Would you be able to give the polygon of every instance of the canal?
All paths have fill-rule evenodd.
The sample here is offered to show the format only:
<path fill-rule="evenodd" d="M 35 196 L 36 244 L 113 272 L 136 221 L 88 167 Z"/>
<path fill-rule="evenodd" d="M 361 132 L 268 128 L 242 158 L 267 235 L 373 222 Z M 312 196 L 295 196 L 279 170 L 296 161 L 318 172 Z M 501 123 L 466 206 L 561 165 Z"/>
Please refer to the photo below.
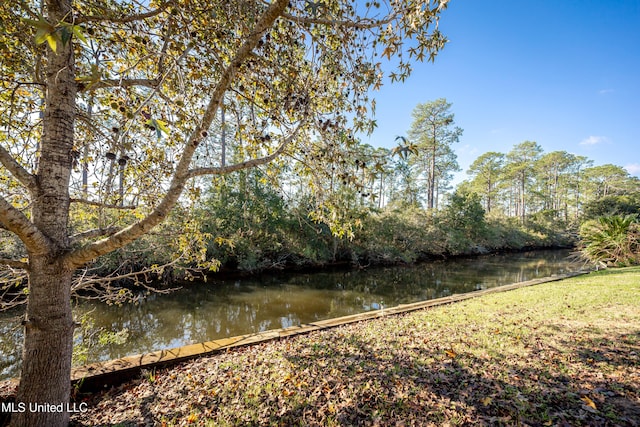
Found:
<path fill-rule="evenodd" d="M 267 275 L 239 280 L 211 281 L 207 283 L 195 283 L 170 294 L 155 294 L 138 304 L 115 306 L 89 301 L 74 302 L 76 318 L 88 317 L 92 325 L 77 340 L 78 348 L 85 352 L 86 362 L 100 361 L 226 337 L 309 323 L 320 320 L 484 289 L 579 270 L 585 266 L 571 259 L 569 250 L 547 250 L 430 262 L 416 265 L 373 268 L 354 271 L 332 271 L 303 274 L 285 274 Z M 0 322 L 0 379 L 17 376 L 20 357 L 21 331 L 19 313 L 1 313 Z M 122 343 L 100 343 L 100 332 L 119 333 Z"/>

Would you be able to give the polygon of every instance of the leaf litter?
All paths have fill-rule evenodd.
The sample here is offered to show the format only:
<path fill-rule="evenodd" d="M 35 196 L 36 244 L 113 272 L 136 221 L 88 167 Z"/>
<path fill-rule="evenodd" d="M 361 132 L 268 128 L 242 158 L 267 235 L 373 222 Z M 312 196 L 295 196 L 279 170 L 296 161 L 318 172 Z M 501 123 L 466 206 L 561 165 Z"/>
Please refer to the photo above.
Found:
<path fill-rule="evenodd" d="M 229 351 L 142 375 L 139 379 L 84 398 L 89 411 L 72 415 L 72 426 L 396 426 L 512 425 L 525 426 L 640 426 L 640 300 L 636 298 L 639 286 L 590 288 L 577 280 L 546 284 L 406 314 L 382 318 Z M 590 300 L 587 311 L 580 303 L 561 307 L 562 298 L 580 301 L 584 292 L 600 294 Z M 606 314 L 613 303 L 619 309 Z"/>

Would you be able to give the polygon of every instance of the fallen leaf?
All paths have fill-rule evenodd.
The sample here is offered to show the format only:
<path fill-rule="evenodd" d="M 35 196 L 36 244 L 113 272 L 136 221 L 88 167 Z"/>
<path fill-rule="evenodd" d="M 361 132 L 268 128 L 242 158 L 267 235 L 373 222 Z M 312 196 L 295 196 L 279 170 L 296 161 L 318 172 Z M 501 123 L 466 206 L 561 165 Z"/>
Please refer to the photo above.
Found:
<path fill-rule="evenodd" d="M 592 408 L 597 410 L 597 408 L 594 402 L 587 396 L 582 396 L 581 399 L 586 405 Z"/>

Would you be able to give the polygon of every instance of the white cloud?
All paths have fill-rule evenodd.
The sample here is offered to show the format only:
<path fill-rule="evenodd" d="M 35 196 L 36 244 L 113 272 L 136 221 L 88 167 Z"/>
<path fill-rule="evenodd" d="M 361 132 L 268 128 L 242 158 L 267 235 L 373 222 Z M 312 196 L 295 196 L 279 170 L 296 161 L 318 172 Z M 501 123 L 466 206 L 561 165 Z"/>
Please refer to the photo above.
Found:
<path fill-rule="evenodd" d="M 632 175 L 640 175 L 640 164 L 636 163 L 632 164 L 631 164 L 624 166 L 624 170 L 625 169 Z"/>
<path fill-rule="evenodd" d="M 580 145 L 587 146 L 591 146 L 604 143 L 608 143 L 610 142 L 609 138 L 602 136 L 589 136 L 589 137 L 585 139 L 580 142 Z"/>
<path fill-rule="evenodd" d="M 458 151 L 459 153 L 463 155 L 470 155 L 468 156 L 474 155 L 478 153 L 478 149 L 475 147 L 473 147 L 469 144 L 464 144 Z"/>
<path fill-rule="evenodd" d="M 600 89 L 598 93 L 601 95 L 610 94 L 608 93 L 612 93 L 615 91 L 612 89 L 602 89 L 601 91 Z"/>

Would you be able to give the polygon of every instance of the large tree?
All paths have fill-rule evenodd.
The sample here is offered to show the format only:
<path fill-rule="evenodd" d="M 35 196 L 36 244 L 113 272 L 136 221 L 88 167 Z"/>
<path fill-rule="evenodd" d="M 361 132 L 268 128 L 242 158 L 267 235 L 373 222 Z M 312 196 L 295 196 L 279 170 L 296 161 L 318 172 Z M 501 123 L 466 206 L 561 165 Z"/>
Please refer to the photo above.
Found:
<path fill-rule="evenodd" d="M 536 163 L 535 167 L 538 177 L 539 192 L 541 200 L 541 207 L 546 210 L 551 210 L 554 216 L 558 217 L 563 216 L 565 220 L 569 220 L 569 208 L 572 188 L 575 192 L 579 191 L 580 168 L 586 159 L 564 151 L 554 151 L 543 155 Z"/>
<path fill-rule="evenodd" d="M 515 145 L 511 151 L 506 156 L 507 162 L 506 166 L 507 170 L 507 176 L 513 180 L 512 190 L 515 197 L 515 215 L 520 217 L 522 224 L 526 219 L 529 186 L 533 180 L 535 167 L 535 163 L 540 157 L 543 151 L 539 144 L 533 141 L 525 141 Z"/>
<path fill-rule="evenodd" d="M 155 0 L 142 2 L 131 0 L 4 0 L 0 6 L 2 57 L 0 61 L 0 167 L 0 225 L 23 243 L 24 258 L 1 259 L 2 264 L 28 272 L 28 300 L 24 323 L 24 349 L 17 401 L 57 404 L 69 401 L 73 324 L 70 300 L 74 273 L 92 260 L 136 240 L 164 221 L 186 190 L 199 191 L 193 180 L 204 175 L 224 174 L 265 164 L 284 154 L 305 154 L 314 135 L 326 135 L 329 144 L 348 145 L 352 134 L 372 128 L 366 114 L 372 109 L 369 89 L 381 85 L 381 55 L 399 65 L 392 78 L 403 80 L 409 74 L 411 60 L 432 59 L 446 41 L 437 30 L 437 18 L 448 1 L 386 0 L 358 4 L 348 0 L 225 0 L 221 1 Z M 237 163 L 222 162 L 218 129 L 225 129 L 219 114 L 223 104 L 226 118 L 235 117 L 236 138 L 242 141 L 244 157 Z M 66 426 L 67 412 L 26 412 L 13 415 L 13 426 Z M 75 205 L 94 211 L 95 228 L 71 228 L 70 211 Z M 126 207 L 128 215 L 116 214 Z"/>
<path fill-rule="evenodd" d="M 637 189 L 637 178 L 631 177 L 629 173 L 623 168 L 619 166 L 611 164 L 595 166 L 584 169 L 584 175 L 590 188 L 591 197 L 596 198 L 606 197 L 612 195 L 624 194 L 630 191 Z"/>
<path fill-rule="evenodd" d="M 485 199 L 485 209 L 487 213 L 490 213 L 498 193 L 497 189 L 497 185 L 502 174 L 502 170 L 504 163 L 504 154 L 496 152 L 487 152 L 476 159 L 471 165 L 466 174 L 472 175 L 471 188 Z"/>
<path fill-rule="evenodd" d="M 426 177 L 427 208 L 432 209 L 436 206 L 436 199 L 439 181 L 447 184 L 449 176 L 452 171 L 457 171 L 459 167 L 456 160 L 456 156 L 450 146 L 457 141 L 462 133 L 462 129 L 454 126 L 454 115 L 450 110 L 452 104 L 441 98 L 431 102 L 417 105 L 412 113 L 413 121 L 408 134 L 410 141 L 417 147 L 418 155 L 410 157 L 410 161 L 417 166 L 416 170 Z"/>

